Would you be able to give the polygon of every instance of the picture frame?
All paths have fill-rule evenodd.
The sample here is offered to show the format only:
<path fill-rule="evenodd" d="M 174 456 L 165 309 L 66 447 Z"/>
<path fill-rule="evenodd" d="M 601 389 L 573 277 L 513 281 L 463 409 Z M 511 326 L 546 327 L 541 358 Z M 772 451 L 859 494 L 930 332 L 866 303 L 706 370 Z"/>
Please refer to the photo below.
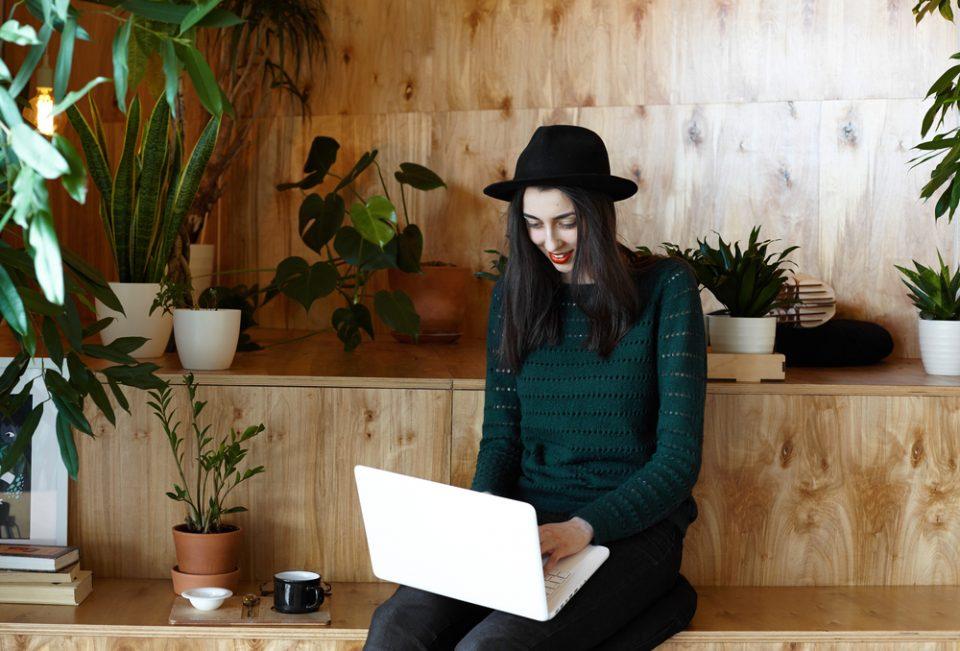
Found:
<path fill-rule="evenodd" d="M 33 401 L 11 418 L 0 416 L 0 453 L 15 440 L 17 423 L 37 404 L 44 402 L 43 413 L 29 447 L 15 467 L 0 477 L 0 544 L 67 545 L 68 474 L 61 460 L 56 431 L 57 408 L 49 397 L 42 375 L 45 369 L 54 368 L 66 377 L 66 369 L 61 369 L 49 358 L 36 358 L 31 360 L 13 392 L 19 392 L 30 380 L 35 380 L 31 392 Z M 10 357 L 0 357 L 0 374 L 14 360 Z"/>

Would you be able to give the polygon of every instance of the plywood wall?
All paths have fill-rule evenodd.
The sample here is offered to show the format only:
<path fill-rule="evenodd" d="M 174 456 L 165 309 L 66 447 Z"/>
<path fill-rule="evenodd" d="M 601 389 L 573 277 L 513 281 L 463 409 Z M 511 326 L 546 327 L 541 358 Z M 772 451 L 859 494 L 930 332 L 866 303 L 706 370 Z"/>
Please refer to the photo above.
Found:
<path fill-rule="evenodd" d="M 801 271 L 819 276 L 836 287 L 841 315 L 880 322 L 894 333 L 898 356 L 917 356 L 916 316 L 892 265 L 935 260 L 937 246 L 949 259 L 958 257 L 955 226 L 933 223 L 932 208 L 915 199 L 930 168 L 907 169 L 917 142 L 926 89 L 948 65 L 948 56 L 960 48 L 957 29 L 937 17 L 915 26 L 909 0 L 807 0 L 789 3 L 754 0 L 575 0 L 560 2 L 469 0 L 327 0 L 331 41 L 327 66 L 318 67 L 308 116 L 284 105 L 262 124 L 258 140 L 236 167 L 218 215 L 221 269 L 267 268 L 290 253 L 316 257 L 295 236 L 299 192 L 276 193 L 275 183 L 298 177 L 309 142 L 315 135 L 331 135 L 342 144 L 339 174 L 363 152 L 377 147 L 386 177 L 405 160 L 428 165 L 447 180 L 448 189 L 407 198 L 414 220 L 426 231 L 425 259 L 441 258 L 479 270 L 488 267 L 487 248 L 504 248 L 503 204 L 481 194 L 484 184 L 513 175 L 515 159 L 539 124 L 574 123 L 597 130 L 607 142 L 614 172 L 637 180 L 639 195 L 619 205 L 621 239 L 631 246 L 673 241 L 685 246 L 717 230 L 727 239 L 746 239 L 752 224 L 762 224 L 764 234 L 801 247 L 794 257 Z M 316 305 L 309 315 L 281 299 L 260 311 L 262 325 L 321 328 L 336 304 Z M 467 296 L 467 336 L 483 337 L 490 285 L 477 279 Z M 378 188 L 372 173 L 357 188 L 364 196 Z M 78 222 L 95 224 L 96 211 L 87 209 Z M 246 282 L 270 278 L 263 273 L 242 275 Z M 68 235 L 90 239 L 76 226 Z M 101 63 L 110 61 L 107 51 L 95 55 Z"/>

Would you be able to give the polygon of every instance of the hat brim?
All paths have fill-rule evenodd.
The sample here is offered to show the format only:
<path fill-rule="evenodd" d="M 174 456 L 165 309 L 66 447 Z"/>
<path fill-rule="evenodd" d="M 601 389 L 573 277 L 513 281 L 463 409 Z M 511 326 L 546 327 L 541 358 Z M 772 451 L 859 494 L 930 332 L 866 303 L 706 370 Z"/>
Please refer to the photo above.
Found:
<path fill-rule="evenodd" d="M 609 196 L 613 201 L 618 201 L 628 198 L 637 192 L 638 186 L 634 181 L 616 176 L 599 174 L 595 175 L 585 174 L 579 174 L 527 179 L 503 181 L 488 185 L 483 190 L 485 195 L 504 201 L 512 200 L 516 191 L 529 186 L 570 186 L 603 192 Z"/>

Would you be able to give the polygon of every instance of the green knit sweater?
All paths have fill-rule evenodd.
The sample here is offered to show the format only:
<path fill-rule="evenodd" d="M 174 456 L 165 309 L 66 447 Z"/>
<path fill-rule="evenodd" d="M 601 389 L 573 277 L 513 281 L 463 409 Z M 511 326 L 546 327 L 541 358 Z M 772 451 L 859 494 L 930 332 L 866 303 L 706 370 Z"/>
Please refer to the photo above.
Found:
<path fill-rule="evenodd" d="M 489 312 L 484 417 L 476 471 L 471 488 L 531 503 L 540 516 L 583 518 L 594 527 L 593 543 L 600 544 L 634 535 L 664 519 L 675 521 L 684 531 L 698 514 L 691 492 L 700 471 L 706 382 L 706 350 L 703 317 L 697 282 L 688 265 L 673 259 L 666 259 L 635 275 L 642 306 L 638 319 L 606 360 L 580 346 L 589 334 L 589 319 L 573 300 L 570 286 L 562 286 L 563 341 L 557 346 L 544 346 L 530 353 L 517 374 L 501 368 L 495 353 L 500 341 L 502 285 L 496 284 Z"/>

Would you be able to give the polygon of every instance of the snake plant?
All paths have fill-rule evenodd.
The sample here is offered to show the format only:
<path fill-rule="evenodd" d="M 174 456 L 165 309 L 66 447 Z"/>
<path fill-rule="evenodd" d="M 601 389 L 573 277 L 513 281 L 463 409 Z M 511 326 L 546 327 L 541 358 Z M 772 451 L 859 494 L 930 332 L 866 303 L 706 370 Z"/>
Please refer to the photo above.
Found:
<path fill-rule="evenodd" d="M 162 279 L 178 233 L 196 193 L 205 168 L 215 146 L 221 122 L 219 114 L 210 118 L 188 158 L 184 162 L 182 134 L 176 120 L 171 120 L 168 102 L 162 96 L 155 104 L 140 136 L 141 110 L 139 98 L 134 99 L 128 110 L 122 150 L 115 170 L 111 171 L 100 117 L 95 105 L 90 101 L 93 129 L 76 106 L 67 110 L 69 120 L 78 134 L 93 179 L 100 193 L 100 212 L 117 267 L 120 282 L 157 283 Z"/>

